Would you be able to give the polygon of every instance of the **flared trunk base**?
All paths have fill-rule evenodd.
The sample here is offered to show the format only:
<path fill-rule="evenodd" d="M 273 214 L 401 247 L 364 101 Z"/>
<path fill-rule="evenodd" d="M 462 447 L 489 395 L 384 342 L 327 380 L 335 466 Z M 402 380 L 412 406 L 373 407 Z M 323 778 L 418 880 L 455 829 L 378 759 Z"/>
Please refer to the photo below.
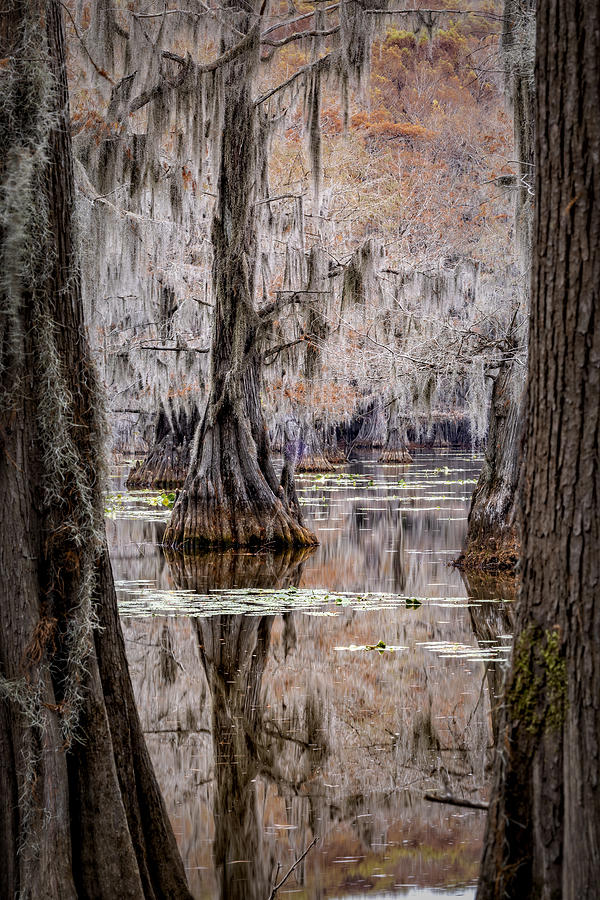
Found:
<path fill-rule="evenodd" d="M 163 537 L 164 545 L 190 553 L 206 547 L 265 547 L 276 548 L 313 546 L 318 542 L 316 537 L 304 524 L 299 506 L 287 486 L 278 482 L 271 464 L 265 428 L 255 441 L 249 421 L 241 414 L 235 418 L 225 415 L 223 419 L 205 426 L 198 449 L 198 464 L 193 459 L 189 475 L 174 507 L 172 517 Z"/>
<path fill-rule="evenodd" d="M 397 449 L 385 449 L 378 459 L 378 462 L 383 463 L 390 463 L 409 464 L 413 462 L 413 458 L 407 448 L 399 448 Z"/>
<path fill-rule="evenodd" d="M 499 528 L 491 532 L 477 535 L 468 539 L 464 552 L 455 560 L 454 565 L 461 570 L 475 573 L 480 572 L 489 574 L 502 573 L 509 575 L 515 575 L 520 552 L 520 547 L 515 528 Z"/>
<path fill-rule="evenodd" d="M 310 454 L 303 458 L 296 466 L 296 471 L 305 473 L 320 472 L 331 472 L 335 469 L 333 463 L 321 454 Z"/>
<path fill-rule="evenodd" d="M 136 461 L 127 478 L 126 485 L 128 490 L 148 488 L 173 490 L 183 487 L 190 461 L 190 445 L 186 442 L 180 445 L 174 444 L 171 435 L 151 450 L 143 460 Z"/>

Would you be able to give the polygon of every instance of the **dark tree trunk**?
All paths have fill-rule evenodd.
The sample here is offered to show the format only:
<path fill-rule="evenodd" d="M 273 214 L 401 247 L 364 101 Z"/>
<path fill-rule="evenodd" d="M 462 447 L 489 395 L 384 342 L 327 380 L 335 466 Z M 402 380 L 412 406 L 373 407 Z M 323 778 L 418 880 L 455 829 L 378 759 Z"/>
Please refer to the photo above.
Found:
<path fill-rule="evenodd" d="M 514 572 L 519 552 L 516 517 L 516 495 L 521 457 L 519 446 L 521 419 L 519 396 L 521 392 L 520 380 L 521 376 L 514 366 L 508 365 L 503 367 L 495 379 L 491 400 L 489 432 L 484 465 L 473 495 L 470 507 L 465 551 L 456 562 L 463 569 L 495 572 L 500 571 Z"/>
<path fill-rule="evenodd" d="M 0 14 L 0 55 L 3 59 L 0 115 L 0 503 L 5 517 L 0 542 L 0 889 L 0 896 L 56 900 L 79 897 L 126 898 L 189 897 L 183 868 L 143 738 L 128 673 L 104 531 L 98 396 L 85 333 L 71 218 L 74 200 L 62 11 L 57 0 L 16 0 Z"/>
<path fill-rule="evenodd" d="M 258 116 L 251 93 L 259 57 L 259 27 L 248 18 L 236 22 L 237 31 L 253 29 L 254 39 L 241 57 L 226 66 L 223 73 L 225 99 L 218 188 L 218 207 L 214 217 L 212 235 L 214 254 L 213 277 L 215 303 L 211 361 L 211 388 L 197 446 L 184 487 L 175 506 L 164 539 L 167 544 L 188 549 L 205 545 L 309 545 L 317 540 L 304 525 L 297 509 L 290 507 L 272 468 L 268 434 L 261 408 L 262 355 L 261 336 L 263 321 L 254 304 L 256 244 L 255 207 L 255 177 L 259 164 Z"/>
<path fill-rule="evenodd" d="M 154 443 L 144 459 L 136 462 L 129 475 L 126 483 L 127 489 L 150 488 L 173 490 L 183 486 L 189 468 L 194 438 L 200 419 L 197 407 L 194 404 L 190 413 L 183 410 L 176 411 L 172 409 L 167 413 L 161 403 L 155 430 Z"/>
<path fill-rule="evenodd" d="M 516 501 L 517 477 L 522 461 L 520 443 L 523 409 L 523 378 L 518 364 L 509 363 L 502 366 L 495 380 L 489 416 L 489 436 L 484 466 L 472 500 L 465 550 L 459 561 L 462 568 L 494 571 L 514 571 L 519 554 Z M 533 204 L 532 178 L 534 145 L 534 111 L 533 71 L 529 71 L 536 0 L 505 0 L 502 44 L 505 66 L 507 99 L 513 114 L 515 153 L 517 164 L 518 187 L 515 191 L 515 240 L 518 259 L 523 278 L 522 305 L 525 313 L 529 304 L 529 275 L 531 263 L 531 235 Z"/>
<path fill-rule="evenodd" d="M 386 429 L 386 425 L 381 402 L 379 398 L 369 403 L 364 413 L 357 415 L 351 424 L 350 429 L 359 428 L 349 448 L 348 455 L 349 457 L 354 449 L 372 449 L 378 447 L 383 447 L 385 441 Z"/>
<path fill-rule="evenodd" d="M 494 791 L 486 834 L 478 898 L 561 898 L 567 900 L 597 897 L 600 866 L 600 603 L 600 470 L 598 460 L 600 437 L 600 203 L 600 65 L 600 5 L 566 0 L 539 0 L 537 25 L 536 192 L 530 327 L 530 355 L 526 399 L 525 455 L 522 490 L 522 587 L 518 606 L 512 668 L 507 688 Z"/>
<path fill-rule="evenodd" d="M 310 251 L 308 263 L 308 284 L 307 289 L 315 299 L 308 310 L 305 328 L 308 338 L 304 363 L 304 374 L 307 392 L 306 401 L 309 411 L 313 408 L 315 395 L 319 392 L 318 382 L 322 365 L 322 347 L 330 332 L 330 327 L 322 311 L 328 287 L 328 260 L 321 245 L 315 245 Z M 303 425 L 301 437 L 301 451 L 296 469 L 301 472 L 332 472 L 334 467 L 324 454 L 323 443 L 312 418 Z"/>
<path fill-rule="evenodd" d="M 334 470 L 334 466 L 325 455 L 322 441 L 321 441 L 314 425 L 310 421 L 301 428 L 300 451 L 300 456 L 296 468 L 300 472 L 330 472 Z"/>

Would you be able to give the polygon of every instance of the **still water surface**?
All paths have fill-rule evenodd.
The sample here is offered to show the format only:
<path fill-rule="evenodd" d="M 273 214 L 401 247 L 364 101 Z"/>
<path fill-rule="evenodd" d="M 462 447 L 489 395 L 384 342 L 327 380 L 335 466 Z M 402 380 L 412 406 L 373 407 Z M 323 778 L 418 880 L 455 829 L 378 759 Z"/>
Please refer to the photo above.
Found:
<path fill-rule="evenodd" d="M 427 802 L 425 792 L 449 793 L 473 799 L 487 799 L 496 697 L 510 643 L 512 587 L 496 582 L 466 581 L 448 563 L 458 555 L 464 538 L 469 501 L 481 464 L 479 457 L 450 451 L 418 454 L 412 466 L 381 465 L 365 458 L 325 475 L 298 475 L 298 489 L 307 519 L 322 543 L 312 552 L 279 554 L 229 552 L 192 557 L 165 556 L 159 543 L 170 513 L 159 493 L 119 491 L 126 469 L 118 470 L 107 506 L 109 539 L 134 687 L 146 736 L 195 898 L 263 900 L 315 837 L 319 839 L 277 894 L 296 898 L 399 897 L 420 900 L 443 897 L 474 897 L 484 820 L 483 812 Z"/>

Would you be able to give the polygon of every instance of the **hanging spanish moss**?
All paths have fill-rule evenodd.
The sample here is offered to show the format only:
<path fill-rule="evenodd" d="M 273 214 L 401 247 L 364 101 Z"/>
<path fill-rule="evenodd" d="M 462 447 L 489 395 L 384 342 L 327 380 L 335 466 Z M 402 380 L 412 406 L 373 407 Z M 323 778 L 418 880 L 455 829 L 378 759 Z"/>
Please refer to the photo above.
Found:
<path fill-rule="evenodd" d="M 264 326 L 272 314 L 267 306 L 258 311 L 255 305 L 255 283 L 257 267 L 257 236 L 254 204 L 257 199 L 255 171 L 262 171 L 263 144 L 259 140 L 259 119 L 251 94 L 259 59 L 258 31 L 252 17 L 236 16 L 236 27 L 249 37 L 247 52 L 222 68 L 225 102 L 217 189 L 218 202 L 212 225 L 214 306 L 210 393 L 186 480 L 173 511 L 171 522 L 164 535 L 165 544 L 190 550 L 208 545 L 310 545 L 317 540 L 305 526 L 299 510 L 278 482 L 271 461 L 269 438 L 260 403 Z M 221 48 L 226 51 L 231 36 L 223 35 Z"/>

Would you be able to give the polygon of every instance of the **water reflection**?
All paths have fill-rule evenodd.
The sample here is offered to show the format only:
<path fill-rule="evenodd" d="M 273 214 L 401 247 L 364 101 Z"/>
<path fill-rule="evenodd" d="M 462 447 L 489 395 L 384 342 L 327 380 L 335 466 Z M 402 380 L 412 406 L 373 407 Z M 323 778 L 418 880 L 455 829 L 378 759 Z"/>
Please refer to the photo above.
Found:
<path fill-rule="evenodd" d="M 272 617 L 253 618 L 249 617 L 217 616 L 210 619 L 195 619 L 202 661 L 212 701 L 211 723 L 215 777 L 212 809 L 214 824 L 213 856 L 220 883 L 220 897 L 232 899 L 264 900 L 269 895 L 273 860 L 265 845 L 258 806 L 256 781 L 261 770 L 269 764 L 270 747 L 265 741 L 261 692 L 261 684 L 269 646 Z"/>
<path fill-rule="evenodd" d="M 321 542 L 304 567 L 301 586 L 353 591 L 389 591 L 417 596 L 463 596 L 467 593 L 460 573 L 447 564 L 461 552 L 470 497 L 481 465 L 480 459 L 467 454 L 446 453 L 442 454 L 419 453 L 412 466 L 382 465 L 370 460 L 358 460 L 327 475 L 298 474 L 298 494 L 305 515 Z M 133 503 L 121 501 L 107 524 L 117 577 L 149 580 L 162 590 L 174 587 L 159 546 L 170 514 L 169 509 L 149 504 L 155 495 L 151 492 L 118 495 L 134 499 Z M 115 482 L 116 490 L 122 485 L 124 470 Z"/>
<path fill-rule="evenodd" d="M 485 799 L 488 784 L 493 711 L 501 676 L 502 636 L 511 628 L 504 605 L 487 603 L 491 595 L 504 596 L 506 587 L 474 584 L 467 587 L 447 563 L 461 545 L 470 487 L 465 481 L 476 477 L 476 461 L 448 455 L 419 459 L 402 487 L 396 468 L 363 463 L 326 486 L 308 479 L 299 493 L 308 516 L 323 542 L 314 553 L 280 555 L 229 553 L 196 557 L 164 556 L 157 545 L 164 524 L 126 517 L 108 523 L 118 580 L 205 595 L 220 589 L 318 587 L 340 590 L 384 590 L 422 599 L 421 605 L 403 602 L 365 609 L 343 605 L 274 615 L 136 616 L 123 620 L 134 683 L 148 742 L 196 898 L 268 897 L 278 864 L 286 870 L 316 835 L 320 839 L 282 891 L 306 898 L 405 893 L 411 886 L 434 889 L 445 895 L 476 881 L 484 814 L 426 803 L 422 793 L 434 790 Z M 444 599 L 468 596 L 476 597 L 478 606 Z M 382 641 L 386 650 L 366 650 Z"/>
<path fill-rule="evenodd" d="M 215 780 L 212 799 L 212 812 L 214 824 L 213 855 L 221 897 L 225 900 L 265 900 L 270 894 L 276 864 L 273 839 L 264 834 L 258 804 L 258 776 L 276 783 L 280 781 L 276 745 L 284 736 L 280 729 L 273 731 L 265 714 L 262 692 L 262 680 L 267 660 L 274 615 L 261 617 L 218 615 L 194 620 L 200 655 L 211 700 L 211 730 Z M 266 587 L 284 588 L 299 581 L 303 564 L 312 551 L 304 549 L 280 554 L 231 552 L 224 554 L 209 553 L 191 557 L 172 553 L 167 556 L 173 579 L 178 588 L 203 593 L 213 588 Z M 290 616 L 286 616 L 286 653 L 295 642 L 295 631 Z"/>
<path fill-rule="evenodd" d="M 469 609 L 473 630 L 480 647 L 484 648 L 502 641 L 510 647 L 514 625 L 514 606 L 517 590 L 515 580 L 504 577 L 476 576 L 472 574 L 464 576 L 470 597 L 481 602 L 473 604 Z M 502 697 L 506 667 L 501 658 L 486 661 L 486 673 L 490 703 L 490 710 L 494 743 L 498 735 L 499 713 Z M 489 602 L 500 598 L 507 602 Z"/>

